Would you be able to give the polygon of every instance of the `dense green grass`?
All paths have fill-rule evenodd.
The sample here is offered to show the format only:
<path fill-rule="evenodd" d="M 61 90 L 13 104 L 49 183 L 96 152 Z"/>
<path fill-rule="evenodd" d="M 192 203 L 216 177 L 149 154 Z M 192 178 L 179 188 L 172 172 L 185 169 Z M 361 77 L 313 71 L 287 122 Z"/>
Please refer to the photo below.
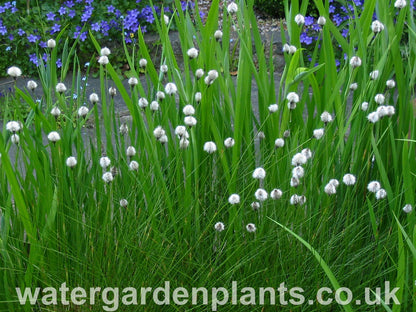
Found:
<path fill-rule="evenodd" d="M 76 45 L 64 48 L 64 69 L 59 71 L 54 66 L 57 55 L 52 48 L 50 60 L 39 73 L 44 93 L 41 103 L 36 102 L 29 90 L 18 90 L 2 104 L 4 127 L 0 140 L 0 311 L 78 311 L 76 307 L 18 305 L 15 287 L 58 287 L 65 282 L 70 287 L 159 287 L 169 280 L 172 287 L 231 287 L 232 281 L 238 281 L 239 288 L 278 287 L 283 282 L 289 287 L 303 287 L 306 299 L 314 299 L 319 287 L 349 287 L 355 295 L 351 305 L 294 305 L 262 306 L 226 305 L 225 311 L 273 311 L 277 309 L 301 311 L 415 311 L 416 249 L 415 214 L 402 211 L 405 204 L 413 205 L 416 182 L 414 99 L 416 27 L 408 6 L 399 10 L 383 1 L 368 0 L 362 17 L 351 22 L 349 38 L 344 39 L 328 17 L 321 34 L 322 40 L 313 57 L 321 65 L 307 68 L 299 41 L 301 27 L 294 22 L 294 15 L 305 12 L 309 2 L 285 1 L 288 32 L 283 40 L 299 48 L 294 54 L 285 53 L 286 65 L 280 84 L 280 92 L 276 95 L 273 64 L 265 54 L 252 9 L 253 1 L 239 1 L 237 13 L 230 14 L 214 0 L 205 24 L 198 18 L 194 21 L 180 10 L 176 16 L 183 56 L 175 56 L 169 38 L 169 24 L 157 20 L 162 46 L 162 62 L 170 69 L 164 75 L 151 60 L 141 32 L 136 53 L 126 56 L 134 76 L 145 75 L 147 88 L 140 83 L 127 91 L 111 64 L 100 66 L 101 89 L 99 93 L 101 113 L 94 104 L 85 118 L 77 116 L 77 110 L 90 95 L 80 90 L 81 73 L 76 61 Z M 365 287 L 384 287 L 386 280 L 399 289 L 398 295 L 401 305 L 357 306 L 354 299 L 363 299 Z M 127 134 L 120 133 L 120 122 L 107 89 L 115 85 L 133 117 Z M 189 146 L 183 150 L 174 132 L 175 127 L 184 124 L 183 106 L 194 105 L 197 124 L 189 129 Z M 312 150 L 312 157 L 303 165 L 305 173 L 297 187 L 291 187 L 292 157 L 306 148 Z M 168 81 L 177 84 L 177 94 L 165 98 L 156 112 L 138 107 L 139 98 L 155 101 L 157 91 L 163 91 Z M 375 94 L 385 94 L 386 105 L 394 105 L 395 115 L 381 119 L 373 125 L 366 116 L 377 109 Z M 237 28 L 239 45 L 238 74 L 235 80 L 231 75 L 230 33 L 233 25 Z M 250 207 L 259 186 L 270 192 L 276 187 L 284 193 L 280 199 L 266 199 L 256 211 Z M 73 83 L 63 95 L 55 92 L 55 85 L 66 77 L 70 58 L 75 60 Z M 21 121 L 20 144 L 13 144 L 5 123 L 12 120 Z M 218 71 L 218 77 L 210 86 L 193 74 L 199 68 Z M 387 196 L 379 201 L 367 188 L 370 181 L 379 181 Z M 374 9 L 385 26 L 384 31 L 374 36 L 370 28 Z M 334 54 L 339 44 L 349 59 L 337 70 Z M 88 118 L 95 121 L 95 134 L 92 139 L 81 135 Z M 254 113 L 251 101 L 252 78 L 258 87 L 258 114 Z M 296 91 L 301 99 L 294 110 L 289 110 L 286 95 Z M 184 309 L 174 305 L 164 307 L 148 304 L 145 311 L 171 311 Z M 159 125 L 165 130 L 169 142 L 162 144 L 155 138 L 154 131 Z M 214 38 L 221 9 L 224 13 L 222 41 Z M 332 178 L 340 180 L 335 194 L 329 196 L 324 189 Z M 321 15 L 328 16 L 328 2 L 314 1 Z M 307 197 L 303 205 L 290 205 L 294 193 Z M 203 150 L 206 141 L 215 141 L 217 149 L 212 155 Z M 341 181 L 348 172 L 357 177 L 354 185 L 347 186 Z M 211 306 L 188 304 L 186 311 L 207 311 Z M 266 169 L 265 179 L 252 179 L 257 166 Z M 56 130 L 62 139 L 55 143 L 48 142 L 46 136 Z M 353 69 L 348 60 L 356 55 L 363 61 L 361 66 Z M 275 148 L 275 139 L 283 138 L 288 129 L 290 133 L 283 147 Z M 326 124 L 319 118 L 327 110 L 335 120 Z M 195 46 L 199 51 L 198 58 L 190 59 L 186 51 Z M 99 163 L 104 153 L 112 163 L 104 170 Z M 106 184 L 102 174 L 117 171 L 112 182 Z M 240 196 L 240 203 L 232 205 L 227 200 L 234 192 Z M 65 164 L 69 156 L 76 156 L 77 164 L 72 169 Z M 313 130 L 325 128 L 321 139 L 313 138 Z M 225 223 L 225 230 L 219 233 L 213 227 L 218 222 Z M 386 89 L 387 79 L 395 79 L 396 88 Z M 127 146 L 133 146 L 137 152 L 133 157 L 126 154 Z M 253 234 L 246 230 L 247 223 L 254 223 L 257 229 Z M 56 119 L 50 112 L 56 105 L 62 114 Z M 369 73 L 377 69 L 380 74 L 376 80 L 370 80 Z M 98 304 L 78 310 L 102 311 Z M 224 139 L 234 138 L 235 145 L 227 149 Z M 279 105 L 278 111 L 270 114 L 268 106 L 274 103 Z M 120 306 L 119 311 L 136 311 L 138 307 Z M 137 170 L 129 170 L 132 159 L 140 164 Z M 142 57 L 148 61 L 145 70 L 138 64 Z M 360 110 L 363 101 L 370 103 L 367 111 Z M 178 59 L 183 57 L 184 69 L 179 70 Z M 195 100 L 195 92 L 202 92 L 201 102 Z M 408 44 L 400 45 L 406 33 L 409 37 Z M 350 84 L 358 83 L 357 91 L 350 91 Z M 128 200 L 127 208 L 120 205 L 120 199 Z M 99 53 L 101 44 L 91 37 Z M 82 96 L 72 101 L 72 91 Z M 258 140 L 259 131 L 264 132 L 264 139 Z M 16 109 L 23 101 L 25 110 Z"/>

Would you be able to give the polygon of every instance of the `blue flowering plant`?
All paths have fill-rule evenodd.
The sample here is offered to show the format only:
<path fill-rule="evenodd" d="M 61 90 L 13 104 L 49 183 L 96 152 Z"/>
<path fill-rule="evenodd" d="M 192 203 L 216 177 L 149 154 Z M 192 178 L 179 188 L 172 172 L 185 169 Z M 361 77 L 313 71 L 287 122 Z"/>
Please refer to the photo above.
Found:
<path fill-rule="evenodd" d="M 153 6 L 148 2 L 139 0 L 126 2 L 117 0 L 96 1 L 92 0 L 66 0 L 64 1 L 42 1 L 30 7 L 26 1 L 9 1 L 0 6 L 0 49 L 5 52 L 0 55 L 0 72 L 4 73 L 11 61 L 18 65 L 27 73 L 34 73 L 40 64 L 40 59 L 47 60 L 47 39 L 56 38 L 61 31 L 63 33 L 62 38 L 68 38 L 73 41 L 77 40 L 83 43 L 77 47 L 77 55 L 82 63 L 88 62 L 94 49 L 88 38 L 88 31 L 92 32 L 96 38 L 110 46 L 122 46 L 123 37 L 127 44 L 134 44 L 139 27 L 143 33 L 155 30 L 153 9 L 159 16 L 163 10 L 169 16 L 173 11 L 170 6 L 170 1 L 154 1 Z M 123 58 L 123 54 L 113 53 L 112 60 L 121 63 L 126 62 Z M 192 8 L 194 4 L 189 1 L 182 1 L 182 10 Z M 62 60 L 57 59 L 57 66 L 62 67 Z"/>

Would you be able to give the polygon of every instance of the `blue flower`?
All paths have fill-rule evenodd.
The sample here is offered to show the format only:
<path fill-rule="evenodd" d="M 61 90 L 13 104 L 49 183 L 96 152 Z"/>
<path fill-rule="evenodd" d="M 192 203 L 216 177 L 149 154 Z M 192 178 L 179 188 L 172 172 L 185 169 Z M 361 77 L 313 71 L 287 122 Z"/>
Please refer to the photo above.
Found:
<path fill-rule="evenodd" d="M 24 32 L 23 30 L 19 28 L 18 33 L 19 36 L 23 36 L 25 34 L 25 30 Z"/>
<path fill-rule="evenodd" d="M 39 44 L 40 47 L 42 48 L 46 48 L 47 47 L 47 43 L 45 41 L 41 41 Z"/>
<path fill-rule="evenodd" d="M 91 25 L 91 29 L 94 31 L 98 32 L 100 29 L 100 24 L 98 23 L 94 23 Z"/>
<path fill-rule="evenodd" d="M 55 18 L 55 13 L 51 12 L 50 12 L 46 14 L 47 20 L 49 21 L 53 21 Z"/>
<path fill-rule="evenodd" d="M 2 25 L 0 27 L 0 34 L 2 35 L 6 35 L 7 34 L 7 30 L 6 26 Z"/>
<path fill-rule="evenodd" d="M 305 26 L 309 26 L 313 24 L 314 22 L 314 18 L 311 16 L 306 16 L 305 19 Z"/>
<path fill-rule="evenodd" d="M 59 10 L 58 11 L 58 12 L 61 16 L 66 14 L 67 10 L 67 8 L 63 6 L 61 6 Z"/>
<path fill-rule="evenodd" d="M 107 8 L 107 12 L 110 13 L 114 13 L 115 11 L 115 7 L 113 5 L 109 5 Z"/>
<path fill-rule="evenodd" d="M 56 23 L 55 22 L 54 27 L 53 25 L 50 32 L 51 34 L 52 35 L 60 31 L 61 27 L 61 25 Z"/>
<path fill-rule="evenodd" d="M 80 39 L 83 43 L 87 38 L 87 32 L 83 32 L 82 34 L 81 32 Z"/>
<path fill-rule="evenodd" d="M 39 61 L 36 55 L 36 53 L 32 53 L 34 54 L 30 54 L 29 57 L 29 61 L 36 65 L 37 66 L 39 66 Z"/>
<path fill-rule="evenodd" d="M 61 59 L 57 59 L 56 64 L 57 68 L 61 68 L 62 67 L 62 63 Z"/>
<path fill-rule="evenodd" d="M 65 1 L 64 5 L 69 8 L 71 8 L 75 5 L 73 1 L 72 0 L 69 0 Z"/>
<path fill-rule="evenodd" d="M 0 13 L 4 13 L 6 11 L 5 7 L 1 6 L 0 7 Z"/>
<path fill-rule="evenodd" d="M 5 50 L 7 51 L 10 51 L 11 49 L 11 47 L 9 46 L 8 47 L 7 46 Z"/>
<path fill-rule="evenodd" d="M 8 37 L 10 41 L 13 41 L 14 39 L 14 35 L 13 34 L 9 34 L 9 36 Z"/>
<path fill-rule="evenodd" d="M 76 11 L 74 10 L 70 10 L 68 14 L 69 17 L 72 18 L 76 16 Z"/>

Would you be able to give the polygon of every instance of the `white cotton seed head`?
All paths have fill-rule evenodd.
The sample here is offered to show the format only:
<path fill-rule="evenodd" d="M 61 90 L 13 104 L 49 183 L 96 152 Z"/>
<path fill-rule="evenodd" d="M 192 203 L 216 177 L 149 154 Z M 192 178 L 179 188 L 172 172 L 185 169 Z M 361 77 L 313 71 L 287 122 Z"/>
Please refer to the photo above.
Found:
<path fill-rule="evenodd" d="M 290 181 L 290 186 L 292 187 L 296 187 L 300 185 L 300 180 L 296 177 L 292 177 Z"/>
<path fill-rule="evenodd" d="M 334 185 L 336 189 L 339 185 L 339 181 L 336 179 L 330 179 L 329 183 Z"/>
<path fill-rule="evenodd" d="M 162 91 L 157 91 L 156 95 L 156 99 L 159 101 L 161 101 L 165 99 L 165 93 Z"/>
<path fill-rule="evenodd" d="M 119 133 L 122 135 L 124 135 L 128 133 L 129 129 L 127 124 L 125 123 L 124 123 L 120 125 L 119 129 Z"/>
<path fill-rule="evenodd" d="M 13 133 L 17 132 L 21 130 L 21 126 L 19 122 L 15 121 L 10 121 L 8 122 L 7 122 L 6 126 L 6 130 L 11 132 Z"/>
<path fill-rule="evenodd" d="M 19 144 L 20 140 L 20 136 L 16 133 L 15 133 L 13 134 L 12 134 L 10 139 L 12 143 L 16 145 Z"/>
<path fill-rule="evenodd" d="M 145 59 L 143 58 L 139 60 L 139 66 L 142 68 L 146 68 L 148 61 Z"/>
<path fill-rule="evenodd" d="M 102 56 L 106 56 L 108 57 L 111 53 L 110 49 L 106 47 L 105 47 L 101 49 L 100 54 Z"/>
<path fill-rule="evenodd" d="M 373 192 L 371 193 L 375 193 L 381 189 L 381 186 L 379 182 L 377 181 L 373 181 L 369 183 L 367 187 L 368 191 Z"/>
<path fill-rule="evenodd" d="M 199 53 L 199 52 L 196 48 L 192 47 L 194 48 L 190 48 L 187 52 L 188 57 L 192 59 L 197 58 Z"/>
<path fill-rule="evenodd" d="M 138 79 L 136 77 L 132 77 L 128 79 L 128 84 L 132 87 L 136 86 L 137 84 L 138 86 Z"/>
<path fill-rule="evenodd" d="M 80 117 L 84 117 L 89 113 L 89 109 L 85 106 L 81 106 L 78 110 L 78 116 Z"/>
<path fill-rule="evenodd" d="M 250 223 L 246 225 L 246 230 L 250 233 L 254 233 L 256 231 L 256 227 L 254 223 Z"/>
<path fill-rule="evenodd" d="M 356 182 L 356 177 L 352 174 L 348 173 L 343 176 L 343 183 L 348 186 L 354 185 Z"/>
<path fill-rule="evenodd" d="M 274 200 L 277 200 L 281 198 L 283 194 L 283 192 L 279 189 L 276 188 L 272 190 L 270 194 L 270 198 Z"/>
<path fill-rule="evenodd" d="M 292 169 L 292 177 L 294 177 L 300 179 L 304 177 L 305 172 L 303 167 L 301 166 L 297 166 Z"/>
<path fill-rule="evenodd" d="M 272 104 L 270 105 L 269 105 L 268 109 L 270 113 L 274 113 L 278 111 L 278 104 Z"/>
<path fill-rule="evenodd" d="M 139 166 L 138 162 L 133 160 L 133 162 L 132 160 L 129 164 L 129 169 L 132 171 L 137 171 L 139 167 Z"/>
<path fill-rule="evenodd" d="M 166 134 L 164 129 L 160 126 L 159 126 L 154 129 L 153 133 L 156 139 L 159 139 Z"/>
<path fill-rule="evenodd" d="M 328 183 L 324 188 L 324 192 L 329 195 L 337 194 L 336 193 L 336 188 L 333 183 Z"/>
<path fill-rule="evenodd" d="M 297 49 L 296 46 L 292 45 L 289 46 L 288 54 L 292 54 L 292 55 L 296 53 Z"/>
<path fill-rule="evenodd" d="M 52 108 L 50 113 L 52 113 L 50 114 L 56 118 L 60 116 L 61 112 L 61 110 L 56 106 Z"/>
<path fill-rule="evenodd" d="M 158 111 L 160 106 L 159 107 L 159 103 L 157 101 L 153 101 L 151 102 L 149 107 L 151 111 Z"/>
<path fill-rule="evenodd" d="M 148 105 L 149 104 L 147 99 L 145 98 L 140 98 L 138 101 L 138 105 L 141 109 L 145 109 Z"/>
<path fill-rule="evenodd" d="M 268 194 L 264 189 L 260 188 L 256 190 L 255 194 L 254 194 L 256 199 L 261 202 L 265 201 L 268 197 Z"/>
<path fill-rule="evenodd" d="M 196 70 L 195 73 L 196 78 L 199 79 L 203 77 L 204 73 L 205 73 L 203 69 L 200 68 Z"/>
<path fill-rule="evenodd" d="M 231 2 L 227 7 L 227 12 L 230 14 L 235 14 L 238 10 L 238 6 L 235 2 Z"/>
<path fill-rule="evenodd" d="M 122 208 L 126 208 L 128 205 L 128 201 L 125 199 L 121 199 L 119 203 Z"/>
<path fill-rule="evenodd" d="M 201 100 L 202 98 L 202 96 L 201 92 L 196 92 L 195 95 L 195 100 L 198 104 Z"/>
<path fill-rule="evenodd" d="M 171 82 L 170 82 L 166 84 L 165 89 L 165 93 L 171 96 L 176 94 L 177 92 L 177 88 L 175 84 Z"/>
<path fill-rule="evenodd" d="M 363 102 L 361 105 L 361 110 L 366 111 L 367 111 L 369 104 L 368 102 Z"/>
<path fill-rule="evenodd" d="M 300 99 L 299 100 L 299 95 L 295 92 L 289 92 L 287 95 L 286 99 L 287 99 L 289 103 L 298 103 Z"/>
<path fill-rule="evenodd" d="M 102 168 L 105 169 L 109 166 L 110 166 L 111 162 L 110 158 L 106 156 L 104 156 L 100 158 L 99 163 Z"/>
<path fill-rule="evenodd" d="M 403 211 L 408 214 L 412 212 L 413 208 L 414 207 L 410 204 L 406 204 L 403 208 Z"/>
<path fill-rule="evenodd" d="M 351 83 L 349 87 L 351 91 L 353 91 L 357 90 L 358 86 L 358 83 Z"/>
<path fill-rule="evenodd" d="M 214 80 L 218 78 L 218 72 L 215 70 L 211 70 L 208 72 L 208 76 L 210 80 Z"/>
<path fill-rule="evenodd" d="M 259 210 L 261 205 L 260 204 L 259 202 L 252 202 L 251 205 L 252 209 L 255 211 Z"/>
<path fill-rule="evenodd" d="M 288 53 L 289 51 L 289 46 L 290 48 L 289 44 L 285 43 L 283 46 L 282 51 Z"/>
<path fill-rule="evenodd" d="M 307 162 L 307 160 L 306 156 L 301 153 L 296 153 L 292 158 L 292 162 L 291 160 L 292 166 L 296 166 L 303 165 Z"/>
<path fill-rule="evenodd" d="M 280 148 L 284 146 L 285 144 L 284 139 L 282 138 L 277 138 L 275 141 L 275 146 L 276 148 Z"/>
<path fill-rule="evenodd" d="M 71 156 L 66 159 L 66 163 L 67 167 L 72 168 L 74 168 L 77 164 L 77 159 L 73 156 Z"/>
<path fill-rule="evenodd" d="M 385 98 L 383 94 L 376 94 L 374 99 L 376 103 L 380 105 L 384 103 L 385 102 Z"/>
<path fill-rule="evenodd" d="M 56 44 L 56 41 L 53 39 L 49 39 L 47 42 L 47 47 L 51 49 L 55 48 Z"/>
<path fill-rule="evenodd" d="M 377 70 L 373 70 L 375 71 L 370 72 L 369 76 L 371 80 L 377 80 L 379 76 L 379 71 Z"/>
<path fill-rule="evenodd" d="M 65 92 L 66 92 L 67 89 L 64 83 L 58 83 L 56 86 L 56 92 L 57 92 L 61 94 Z"/>
<path fill-rule="evenodd" d="M 392 79 L 388 80 L 386 82 L 386 87 L 390 89 L 391 89 L 395 88 L 396 84 L 394 80 Z"/>
<path fill-rule="evenodd" d="M 98 95 L 96 93 L 92 93 L 91 95 L 90 93 L 89 100 L 92 104 L 94 104 L 98 103 L 99 99 Z"/>
<path fill-rule="evenodd" d="M 55 143 L 61 139 L 59 133 L 55 131 L 53 131 L 49 133 L 47 137 L 50 142 Z"/>
<path fill-rule="evenodd" d="M 214 34 L 214 38 L 217 40 L 221 40 L 223 35 L 223 32 L 220 30 L 216 30 Z"/>
<path fill-rule="evenodd" d="M 224 231 L 225 227 L 223 223 L 222 222 L 218 222 L 214 225 L 214 229 L 218 232 L 220 232 Z"/>
<path fill-rule="evenodd" d="M 205 143 L 203 148 L 205 152 L 209 153 L 210 154 L 214 153 L 217 149 L 216 144 L 214 142 L 210 141 L 209 141 Z"/>
<path fill-rule="evenodd" d="M 326 23 L 326 18 L 324 16 L 320 16 L 317 21 L 317 24 L 321 26 L 324 26 Z"/>
<path fill-rule="evenodd" d="M 110 87 L 108 91 L 111 97 L 114 97 L 117 93 L 117 89 L 114 87 Z"/>
<path fill-rule="evenodd" d="M 387 194 L 386 190 L 385 190 L 381 188 L 381 189 L 376 192 L 376 196 L 375 194 L 377 200 L 379 200 L 383 199 L 387 197 Z"/>
<path fill-rule="evenodd" d="M 164 14 L 163 17 L 163 18 L 165 25 L 168 25 L 170 20 L 169 16 L 168 16 Z"/>
<path fill-rule="evenodd" d="M 316 138 L 318 140 L 322 138 L 324 134 L 324 128 L 321 128 L 313 130 L 313 134 L 314 138 Z"/>
<path fill-rule="evenodd" d="M 306 157 L 307 160 L 311 158 L 312 158 L 312 151 L 308 148 L 306 148 L 302 150 L 301 153 L 302 154 Z"/>
<path fill-rule="evenodd" d="M 164 65 L 161 65 L 160 70 L 161 73 L 166 74 L 168 71 L 168 66 L 166 64 L 162 64 Z"/>
<path fill-rule="evenodd" d="M 235 141 L 233 138 L 229 137 L 230 138 L 226 138 L 224 141 L 224 146 L 227 148 L 231 148 L 233 145 L 234 147 Z"/>
<path fill-rule="evenodd" d="M 384 30 L 384 26 L 380 21 L 376 20 L 372 22 L 371 27 L 372 31 L 375 33 L 379 33 Z"/>
<path fill-rule="evenodd" d="M 321 116 L 320 117 L 322 122 L 327 123 L 329 123 L 333 121 L 332 115 L 329 112 L 325 111 L 321 114 Z"/>
<path fill-rule="evenodd" d="M 158 139 L 158 140 L 162 145 L 167 143 L 168 141 L 168 137 L 166 134 L 164 135 L 159 138 Z"/>
<path fill-rule="evenodd" d="M 294 19 L 296 24 L 299 26 L 303 25 L 305 22 L 305 17 L 303 15 L 299 14 L 298 13 L 295 17 L 295 19 Z"/>
<path fill-rule="evenodd" d="M 189 145 L 190 144 L 189 140 L 184 137 L 180 139 L 179 143 L 179 147 L 182 149 L 186 149 Z"/>
<path fill-rule="evenodd" d="M 128 157 L 132 157 L 136 155 L 136 149 L 132 146 L 128 146 L 126 150 L 126 154 Z"/>
<path fill-rule="evenodd" d="M 293 205 L 299 205 L 300 203 L 300 196 L 296 194 L 292 194 L 294 195 L 290 196 L 290 204 Z"/>
<path fill-rule="evenodd" d="M 98 63 L 102 65 L 107 65 L 109 62 L 109 60 L 107 56 L 100 56 L 98 60 Z"/>
<path fill-rule="evenodd" d="M 376 111 L 380 119 L 385 116 L 387 116 L 387 106 L 382 105 L 378 107 Z"/>
<path fill-rule="evenodd" d="M 351 67 L 356 68 L 360 66 L 361 66 L 362 62 L 360 58 L 361 57 L 356 56 L 352 56 L 354 57 L 351 57 L 350 62 Z"/>
<path fill-rule="evenodd" d="M 396 0 L 394 4 L 394 7 L 400 9 L 404 8 L 406 5 L 407 4 L 405 0 Z"/>
<path fill-rule="evenodd" d="M 187 116 L 193 115 L 195 114 L 195 110 L 193 106 L 189 104 L 187 105 L 183 108 L 183 113 Z"/>
<path fill-rule="evenodd" d="M 30 79 L 27 83 L 27 88 L 32 91 L 36 89 L 38 85 L 35 81 L 31 80 Z"/>
<path fill-rule="evenodd" d="M 390 117 L 394 115 L 395 114 L 395 110 L 394 106 L 388 105 L 390 106 L 386 106 L 386 115 Z"/>
<path fill-rule="evenodd" d="M 367 118 L 369 121 L 370 122 L 374 124 L 375 123 L 379 120 L 379 116 L 378 112 L 370 112 L 372 113 L 368 114 Z"/>
<path fill-rule="evenodd" d="M 12 66 L 8 68 L 7 73 L 10 76 L 15 79 L 16 79 L 22 75 L 22 73 L 21 69 L 15 66 Z"/>
<path fill-rule="evenodd" d="M 102 178 L 105 183 L 109 183 L 113 181 L 114 178 L 112 173 L 110 172 L 105 172 L 102 177 Z"/>
<path fill-rule="evenodd" d="M 197 121 L 195 117 L 191 116 L 187 116 L 184 118 L 184 122 L 186 126 L 191 127 L 195 126 L 197 123 Z"/>
<path fill-rule="evenodd" d="M 229 196 L 228 201 L 229 203 L 233 205 L 235 204 L 239 204 L 240 202 L 240 196 L 237 194 L 233 194 Z"/>
<path fill-rule="evenodd" d="M 266 171 L 263 168 L 259 167 L 255 169 L 252 175 L 253 178 L 256 179 L 264 179 L 266 175 Z"/>
<path fill-rule="evenodd" d="M 180 125 L 176 127 L 174 132 L 177 137 L 178 135 L 178 138 L 182 138 L 183 137 L 188 138 L 189 136 L 189 135 L 185 126 L 181 125 Z"/>

